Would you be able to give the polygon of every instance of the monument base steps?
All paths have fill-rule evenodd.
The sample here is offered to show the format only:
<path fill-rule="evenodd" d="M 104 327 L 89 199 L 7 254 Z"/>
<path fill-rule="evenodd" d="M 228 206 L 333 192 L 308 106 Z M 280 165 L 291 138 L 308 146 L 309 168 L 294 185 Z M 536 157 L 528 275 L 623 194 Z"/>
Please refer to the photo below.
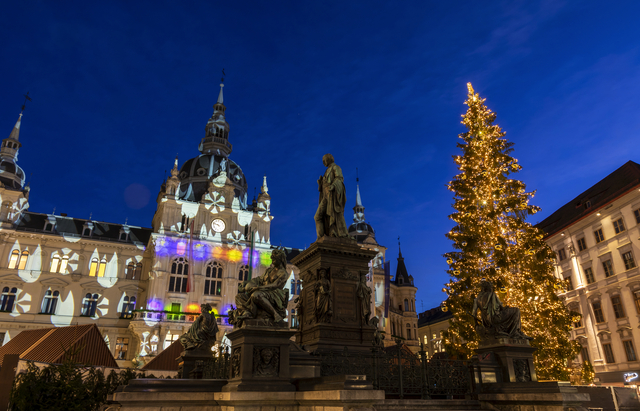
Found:
<path fill-rule="evenodd" d="M 590 399 L 588 394 L 580 392 L 568 382 L 531 382 L 527 383 L 507 383 L 485 384 L 483 392 L 478 395 L 478 399 L 481 403 L 484 409 L 499 411 L 587 411 L 582 405 L 588 403 Z"/>
<path fill-rule="evenodd" d="M 375 405 L 375 411 L 422 411 L 426 410 L 455 411 L 482 411 L 481 405 L 478 401 L 472 400 L 392 400 L 388 399 L 383 402 Z"/>
<path fill-rule="evenodd" d="M 384 392 L 376 390 L 330 390 L 326 391 L 290 392 L 251 392 L 247 391 L 217 392 L 123 392 L 114 394 L 114 400 L 120 404 L 120 408 L 111 408 L 120 411 L 297 411 L 375 411 L 374 404 L 384 401 Z"/>

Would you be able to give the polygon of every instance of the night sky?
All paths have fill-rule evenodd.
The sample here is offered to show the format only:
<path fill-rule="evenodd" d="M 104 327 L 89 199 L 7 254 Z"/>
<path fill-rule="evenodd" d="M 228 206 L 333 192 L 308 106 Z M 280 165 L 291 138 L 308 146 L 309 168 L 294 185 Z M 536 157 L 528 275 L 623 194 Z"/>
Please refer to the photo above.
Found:
<path fill-rule="evenodd" d="M 523 170 L 514 175 L 538 193 L 531 202 L 543 209 L 529 221 L 537 223 L 628 160 L 640 161 L 636 150 L 640 125 L 640 2 L 525 1 L 479 2 L 386 2 L 369 0 L 324 2 L 190 1 L 69 2 L 5 1 L 0 8 L 0 138 L 9 137 L 27 90 L 33 98 L 24 114 L 18 163 L 31 178 L 31 211 L 85 218 L 150 227 L 159 188 L 177 152 L 181 163 L 199 154 L 197 148 L 219 90 L 221 70 L 225 68 L 225 100 L 234 160 L 242 167 L 250 186 L 249 200 L 266 173 L 272 202 L 271 243 L 303 248 L 315 240 L 314 215 L 318 199 L 316 180 L 324 171 L 320 157 L 330 151 L 344 171 L 347 194 L 346 224 L 351 224 L 358 167 L 365 214 L 395 271 L 399 235 L 406 264 L 418 287 L 417 308 L 429 309 L 443 300 L 442 285 L 448 278 L 444 253 L 452 249 L 444 234 L 455 224 L 448 218 L 453 200 L 445 185 L 457 171 L 451 157 L 457 154 L 457 135 L 466 130 L 460 123 L 469 80 L 498 116 L 497 123 L 507 132 Z"/>

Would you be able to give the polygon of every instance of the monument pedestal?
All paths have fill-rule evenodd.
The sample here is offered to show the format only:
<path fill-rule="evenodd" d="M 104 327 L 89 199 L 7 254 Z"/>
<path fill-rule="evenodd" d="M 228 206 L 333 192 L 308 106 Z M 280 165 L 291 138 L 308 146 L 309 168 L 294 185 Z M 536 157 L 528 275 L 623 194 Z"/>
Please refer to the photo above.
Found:
<path fill-rule="evenodd" d="M 488 383 L 499 382 L 511 382 L 515 383 L 534 382 L 538 381 L 533 361 L 533 354 L 537 349 L 530 346 L 529 340 L 504 337 L 505 338 L 492 338 L 480 342 L 479 347 L 475 350 L 478 356 L 481 374 L 479 383 L 483 384 L 482 377 L 484 376 Z"/>
<path fill-rule="evenodd" d="M 243 328 L 235 329 L 227 335 L 231 342 L 232 348 L 230 360 L 230 370 L 228 384 L 222 388 L 222 392 L 249 391 L 296 391 L 290 381 L 289 351 L 290 347 L 290 339 L 296 332 L 283 327 L 265 326 L 261 320 L 246 320 Z"/>
<path fill-rule="evenodd" d="M 376 327 L 368 324 L 367 312 L 370 308 L 370 298 L 363 294 L 360 286 L 361 276 L 365 276 L 369 271 L 368 265 L 377 253 L 359 246 L 355 240 L 350 238 L 340 238 L 324 236 L 291 260 L 299 269 L 303 280 L 303 287 L 300 297 L 299 311 L 300 327 L 295 341 L 309 351 L 325 351 L 342 350 L 345 346 L 351 349 L 362 350 L 371 348 Z M 329 294 L 322 295 L 323 290 Z"/>
<path fill-rule="evenodd" d="M 176 361 L 178 361 L 179 369 L 178 378 L 193 379 L 203 379 L 203 371 L 202 364 L 208 360 L 213 359 L 213 354 L 210 348 L 205 346 L 201 348 L 192 350 L 188 350 L 183 351 Z"/>

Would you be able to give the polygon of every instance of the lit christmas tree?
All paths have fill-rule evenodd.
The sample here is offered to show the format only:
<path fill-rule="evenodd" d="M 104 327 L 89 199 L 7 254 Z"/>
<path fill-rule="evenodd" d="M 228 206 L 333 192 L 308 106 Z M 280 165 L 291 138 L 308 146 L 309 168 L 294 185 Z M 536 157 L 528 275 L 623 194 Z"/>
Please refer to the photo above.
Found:
<path fill-rule="evenodd" d="M 453 157 L 460 171 L 447 186 L 455 195 L 454 213 L 449 216 L 456 224 L 447 236 L 453 243 L 454 251 L 446 254 L 451 279 L 444 290 L 449 296 L 445 307 L 453 313 L 450 329 L 445 334 L 445 345 L 450 353 L 471 357 L 478 343 L 474 321 L 469 313 L 482 278 L 490 281 L 504 305 L 517 307 L 521 310 L 522 332 L 533 338 L 531 344 L 539 349 L 534 355 L 538 378 L 568 380 L 570 372 L 569 363 L 579 352 L 579 343 L 569 340 L 572 320 L 576 313 L 571 313 L 556 294 L 565 284 L 553 275 L 555 255 L 543 240 L 543 232 L 525 222 L 525 218 L 539 211 L 538 207 L 528 204 L 536 192 L 527 192 L 524 183 L 509 176 L 522 168 L 511 155 L 513 144 L 504 138 L 505 134 L 498 125 L 493 124 L 496 116 L 468 83 L 468 109 L 462 121 L 469 131 L 458 136 L 463 140 L 456 145 L 462 150 L 462 155 Z"/>

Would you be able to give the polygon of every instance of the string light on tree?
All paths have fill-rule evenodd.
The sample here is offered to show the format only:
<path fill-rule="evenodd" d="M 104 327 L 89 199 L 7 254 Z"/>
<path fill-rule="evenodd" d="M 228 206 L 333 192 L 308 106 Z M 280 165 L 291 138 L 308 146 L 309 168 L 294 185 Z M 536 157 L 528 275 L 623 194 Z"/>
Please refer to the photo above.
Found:
<path fill-rule="evenodd" d="M 538 212 L 539 208 L 528 203 L 535 192 L 527 192 L 524 183 L 509 176 L 523 169 L 515 158 L 511 157 L 513 143 L 506 140 L 504 131 L 494 123 L 496 116 L 468 83 L 468 110 L 461 121 L 468 129 L 458 136 L 462 141 L 457 144 L 463 155 L 453 156 L 459 172 L 447 186 L 454 194 L 454 212 L 450 217 L 456 224 L 446 236 L 453 242 L 454 251 L 446 254 L 451 280 L 446 286 L 448 297 L 446 307 L 454 315 L 449 329 L 445 334 L 445 346 L 450 353 L 470 357 L 478 343 L 473 321 L 469 315 L 480 282 L 484 277 L 493 284 L 504 304 L 520 308 L 523 333 L 532 337 L 532 345 L 538 348 L 535 357 L 538 378 L 569 380 L 568 362 L 576 356 L 580 349 L 579 343 L 569 340 L 573 314 L 568 310 L 555 292 L 563 287 L 562 281 L 553 276 L 553 262 L 555 255 L 543 240 L 543 235 L 538 229 L 525 222 L 525 218 Z"/>

